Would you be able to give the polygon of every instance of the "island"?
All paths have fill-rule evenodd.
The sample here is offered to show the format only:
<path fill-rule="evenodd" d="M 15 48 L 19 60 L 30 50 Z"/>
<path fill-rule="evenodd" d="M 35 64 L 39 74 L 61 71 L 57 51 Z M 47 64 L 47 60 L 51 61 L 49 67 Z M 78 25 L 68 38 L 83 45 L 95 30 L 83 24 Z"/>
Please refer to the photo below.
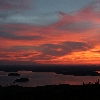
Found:
<path fill-rule="evenodd" d="M 8 76 L 20 76 L 20 74 L 16 73 L 9 73 Z"/>
<path fill-rule="evenodd" d="M 26 82 L 30 80 L 27 78 L 19 78 L 21 79 L 16 79 L 15 82 Z"/>

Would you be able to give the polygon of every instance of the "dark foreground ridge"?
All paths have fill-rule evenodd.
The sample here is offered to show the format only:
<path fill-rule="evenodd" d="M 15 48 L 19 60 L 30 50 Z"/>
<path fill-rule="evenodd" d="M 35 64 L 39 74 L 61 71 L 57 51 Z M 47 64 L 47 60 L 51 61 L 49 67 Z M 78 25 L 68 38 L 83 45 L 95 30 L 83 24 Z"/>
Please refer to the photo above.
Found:
<path fill-rule="evenodd" d="M 0 86 L 0 100 L 100 100 L 100 85 L 98 84 L 78 85 L 60 84 L 62 85 L 49 85 L 45 86 L 31 87 L 23 87 L 16 85 L 18 86 L 13 85 L 5 87 Z"/>

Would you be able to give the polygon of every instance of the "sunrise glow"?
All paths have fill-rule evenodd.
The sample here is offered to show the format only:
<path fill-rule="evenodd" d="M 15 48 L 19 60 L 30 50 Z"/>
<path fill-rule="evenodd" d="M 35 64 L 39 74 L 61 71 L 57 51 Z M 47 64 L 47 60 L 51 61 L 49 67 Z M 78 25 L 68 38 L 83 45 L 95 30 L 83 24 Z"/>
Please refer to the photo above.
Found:
<path fill-rule="evenodd" d="M 24 0 L 22 0 L 23 4 L 24 5 L 19 5 L 21 4 L 10 0 L 7 3 L 7 0 L 5 0 L 1 2 L 4 4 L 0 7 L 0 57 L 0 61 L 6 61 L 4 62 L 9 61 L 11 62 L 16 61 L 27 61 L 34 64 L 34 63 L 49 64 L 100 64 L 100 4 L 99 0 L 87 0 L 87 3 L 78 8 L 74 11 L 74 10 L 70 12 L 64 9 L 60 11 L 60 9 L 54 8 L 58 11 L 54 11 L 53 9 L 43 12 L 38 9 L 42 9 L 38 7 L 41 5 L 37 3 L 40 1 L 28 0 L 30 1 Z M 48 6 L 42 8 L 44 9 L 43 10 Z M 48 2 L 44 0 L 44 1 L 48 3 Z"/>

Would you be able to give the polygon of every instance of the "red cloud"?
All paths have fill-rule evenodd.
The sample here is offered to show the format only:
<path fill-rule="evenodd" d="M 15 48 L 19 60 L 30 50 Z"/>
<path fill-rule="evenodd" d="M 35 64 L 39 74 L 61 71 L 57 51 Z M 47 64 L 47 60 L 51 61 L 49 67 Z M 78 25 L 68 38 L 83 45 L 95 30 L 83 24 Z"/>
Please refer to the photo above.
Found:
<path fill-rule="evenodd" d="M 18 60 L 22 61 L 26 60 L 39 62 L 44 63 L 57 63 L 55 62 L 64 63 L 70 63 L 75 62 L 79 63 L 80 61 L 85 63 L 86 62 L 93 62 L 93 60 L 98 61 L 100 60 L 99 55 L 100 57 L 99 52 L 92 52 L 95 51 L 100 51 L 98 48 L 100 48 L 100 38 L 99 40 L 100 34 L 99 36 L 100 28 L 99 30 L 100 24 L 100 12 L 96 3 L 91 3 L 88 7 L 82 8 L 82 9 L 78 11 L 73 13 L 67 14 L 60 12 L 59 11 L 60 19 L 58 22 L 48 26 L 44 26 L 44 27 L 32 25 L 22 24 L 11 24 L 1 25 L 0 34 L 0 42 L 2 42 L 0 45 L 1 56 L 0 57 L 1 60 Z M 13 46 L 14 47 L 18 47 L 16 49 L 19 51 L 14 50 Z M 66 41 L 70 41 L 68 42 L 66 44 Z M 18 56 L 15 55 L 17 54 Z"/>

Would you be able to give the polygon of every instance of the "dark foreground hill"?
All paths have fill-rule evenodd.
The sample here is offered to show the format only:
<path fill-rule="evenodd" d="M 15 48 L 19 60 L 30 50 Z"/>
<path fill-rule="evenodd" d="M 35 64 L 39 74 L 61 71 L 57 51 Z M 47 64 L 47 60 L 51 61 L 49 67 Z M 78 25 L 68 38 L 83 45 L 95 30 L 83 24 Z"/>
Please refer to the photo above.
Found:
<path fill-rule="evenodd" d="M 96 84 L 92 85 L 69 85 L 65 84 L 67 85 L 51 85 L 47 86 L 35 87 L 26 87 L 16 86 L 0 87 L 0 100 L 100 100 L 100 85 L 94 85 Z"/>

